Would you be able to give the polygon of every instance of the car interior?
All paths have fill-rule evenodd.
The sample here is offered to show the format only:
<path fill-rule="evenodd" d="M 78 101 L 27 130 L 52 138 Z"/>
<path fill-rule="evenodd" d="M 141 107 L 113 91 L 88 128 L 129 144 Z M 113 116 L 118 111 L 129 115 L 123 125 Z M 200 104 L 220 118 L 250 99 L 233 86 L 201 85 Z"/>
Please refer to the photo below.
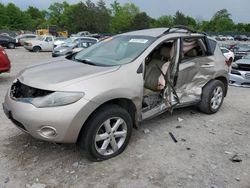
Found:
<path fill-rule="evenodd" d="M 145 60 L 144 88 L 144 94 L 142 106 L 144 112 L 148 111 L 166 102 L 167 99 L 170 94 L 169 86 L 167 83 L 168 75 L 171 71 L 170 64 L 173 64 L 176 55 L 175 50 L 175 46 L 176 40 L 170 40 L 172 41 L 167 41 L 163 43 L 159 46 L 154 49 Z M 181 53 L 181 63 L 184 63 L 193 59 L 199 57 L 205 56 L 206 48 L 204 43 L 201 38 L 187 38 L 183 40 Z M 176 76 L 173 80 L 173 86 L 175 86 L 177 78 Z M 170 100 L 171 96 L 168 100 Z"/>

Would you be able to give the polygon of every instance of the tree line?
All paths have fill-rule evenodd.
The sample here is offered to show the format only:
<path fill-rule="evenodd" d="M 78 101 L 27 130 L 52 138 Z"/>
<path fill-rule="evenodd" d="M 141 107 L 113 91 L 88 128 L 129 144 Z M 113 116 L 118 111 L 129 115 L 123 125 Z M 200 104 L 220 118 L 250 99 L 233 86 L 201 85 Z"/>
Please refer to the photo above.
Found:
<path fill-rule="evenodd" d="M 95 33 L 119 33 L 134 30 L 156 27 L 169 27 L 175 25 L 184 25 L 200 31 L 209 32 L 207 31 L 216 32 L 250 32 L 250 24 L 234 23 L 229 12 L 225 9 L 217 11 L 211 19 L 207 21 L 194 19 L 193 17 L 187 16 L 178 10 L 174 15 L 166 15 L 162 16 L 157 19 L 151 17 L 145 12 L 141 12 L 138 6 L 132 3 L 120 4 L 117 0 L 107 6 L 104 0 L 99 0 L 96 4 L 90 0 L 84 2 L 83 1 L 76 4 L 70 4 L 66 2 L 58 3 L 58 2 L 51 4 L 47 10 L 41 10 L 30 5 L 26 10 L 22 10 L 13 3 L 6 4 L 0 3 L 0 29 L 15 30 L 26 30 L 33 31 L 40 28 L 46 28 L 50 25 L 56 25 L 61 30 L 67 30 L 71 33 L 75 33 L 79 31 L 89 31 Z"/>

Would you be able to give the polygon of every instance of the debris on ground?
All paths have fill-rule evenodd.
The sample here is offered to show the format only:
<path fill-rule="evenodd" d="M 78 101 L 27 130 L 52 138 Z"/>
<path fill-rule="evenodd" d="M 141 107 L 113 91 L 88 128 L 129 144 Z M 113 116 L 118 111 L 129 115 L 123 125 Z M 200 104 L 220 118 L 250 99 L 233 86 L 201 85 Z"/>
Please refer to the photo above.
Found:
<path fill-rule="evenodd" d="M 183 127 L 179 125 L 178 125 L 175 127 L 178 129 Z"/>
<path fill-rule="evenodd" d="M 183 122 L 181 121 L 185 120 L 179 117 L 178 118 L 178 122 Z"/>
<path fill-rule="evenodd" d="M 225 151 L 224 153 L 230 155 L 234 154 L 233 153 L 229 151 Z"/>
<path fill-rule="evenodd" d="M 79 166 L 79 162 L 75 162 L 71 165 L 75 168 L 77 168 Z"/>
<path fill-rule="evenodd" d="M 10 180 L 9 176 L 8 178 L 7 176 L 4 181 L 5 184 L 7 184 Z"/>
<path fill-rule="evenodd" d="M 236 181 L 240 181 L 240 178 L 236 178 L 235 177 Z"/>
<path fill-rule="evenodd" d="M 74 170 L 70 172 L 70 174 L 74 174 L 76 172 Z"/>
<path fill-rule="evenodd" d="M 186 142 L 186 139 L 182 138 L 181 140 L 182 142 Z"/>
<path fill-rule="evenodd" d="M 236 154 L 229 159 L 233 162 L 242 162 L 242 160 L 238 154 Z"/>
<path fill-rule="evenodd" d="M 30 186 L 28 183 L 26 186 L 28 188 L 46 188 L 46 185 L 44 184 L 38 183 L 34 183 Z"/>
<path fill-rule="evenodd" d="M 142 131 L 146 134 L 150 133 L 150 130 L 149 129 L 145 129 Z"/>
<path fill-rule="evenodd" d="M 238 135 L 241 135 L 244 134 L 238 131 L 233 132 Z"/>
<path fill-rule="evenodd" d="M 174 135 L 172 134 L 174 133 L 169 132 L 169 134 L 174 142 L 177 143 L 178 142 Z"/>
<path fill-rule="evenodd" d="M 191 148 L 189 147 L 187 147 L 186 150 L 191 150 Z"/>

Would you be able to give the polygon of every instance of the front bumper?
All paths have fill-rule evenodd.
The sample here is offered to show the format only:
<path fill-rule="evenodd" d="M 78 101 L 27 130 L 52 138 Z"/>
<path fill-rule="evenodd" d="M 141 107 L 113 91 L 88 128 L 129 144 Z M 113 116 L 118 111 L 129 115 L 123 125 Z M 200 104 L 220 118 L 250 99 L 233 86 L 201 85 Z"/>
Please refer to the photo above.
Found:
<path fill-rule="evenodd" d="M 232 71 L 229 75 L 229 83 L 230 85 L 239 86 L 246 87 L 250 87 L 250 71 L 246 71 L 236 70 L 238 74 L 232 74 Z"/>
<path fill-rule="evenodd" d="M 63 56 L 66 54 L 54 53 L 52 51 L 52 57 L 56 57 Z"/>
<path fill-rule="evenodd" d="M 15 101 L 10 97 L 8 92 L 6 95 L 5 100 L 3 104 L 3 108 L 5 113 L 10 120 L 20 129 L 25 132 L 29 134 L 33 137 L 38 139 L 52 142 L 63 143 L 74 143 L 76 142 L 81 129 L 84 123 L 91 113 L 97 108 L 97 104 L 83 99 L 80 100 L 75 103 L 69 105 L 57 107 L 43 108 L 37 108 L 31 104 L 22 102 Z M 44 127 L 49 127 L 53 128 L 56 132 L 56 136 L 47 137 L 41 134 L 41 129 Z"/>
<path fill-rule="evenodd" d="M 33 46 L 29 46 L 25 45 L 24 46 L 25 49 L 30 51 L 33 50 Z"/>

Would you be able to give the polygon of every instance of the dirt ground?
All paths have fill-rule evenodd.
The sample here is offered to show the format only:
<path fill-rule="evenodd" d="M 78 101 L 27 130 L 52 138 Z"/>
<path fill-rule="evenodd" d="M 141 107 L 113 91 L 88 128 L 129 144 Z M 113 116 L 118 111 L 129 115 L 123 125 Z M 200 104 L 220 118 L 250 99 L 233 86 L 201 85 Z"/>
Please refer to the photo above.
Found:
<path fill-rule="evenodd" d="M 250 188 L 250 88 L 229 87 L 229 92 L 220 111 L 213 115 L 206 115 L 197 111 L 195 107 L 180 109 L 174 111 L 173 115 L 166 113 L 158 117 L 143 123 L 139 130 L 134 130 L 128 148 L 119 156 L 107 161 L 95 163 L 88 161 L 83 153 L 79 152 L 75 145 L 58 145 L 37 140 L 18 130 L 4 115 L 2 108 L 0 110 L 0 188 L 7 188 L 30 187 L 36 188 L 53 187 L 62 187 L 115 188 L 138 188 L 147 187 L 151 188 L 162 187 L 173 188 L 177 187 L 186 188 Z M 12 62 L 12 70 L 10 74 L 0 74 L 0 101 L 3 101 L 5 93 L 18 72 L 26 66 L 43 61 L 51 58 L 51 53 L 31 53 L 21 48 L 13 50 L 6 50 Z M 174 142 L 169 135 L 169 131 L 173 133 L 178 142 Z M 236 155 L 234 162 L 229 159 Z"/>

